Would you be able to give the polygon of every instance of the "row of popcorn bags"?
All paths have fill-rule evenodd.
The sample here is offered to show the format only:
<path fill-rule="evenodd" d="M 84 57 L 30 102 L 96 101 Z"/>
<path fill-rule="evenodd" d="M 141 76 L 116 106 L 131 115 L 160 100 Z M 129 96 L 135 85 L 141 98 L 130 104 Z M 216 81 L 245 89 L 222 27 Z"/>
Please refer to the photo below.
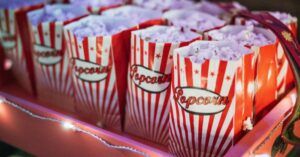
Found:
<path fill-rule="evenodd" d="M 132 6 L 122 6 L 124 7 L 117 8 L 103 12 L 103 16 L 91 15 L 80 19 L 65 26 L 64 30 L 68 50 L 72 61 L 72 65 L 71 69 L 73 78 L 74 92 L 75 99 L 78 103 L 77 110 L 81 112 L 80 114 L 88 118 L 92 123 L 104 128 L 115 130 L 121 130 L 121 124 L 123 124 L 126 99 L 126 84 L 127 68 L 130 50 L 130 32 L 134 30 L 156 24 L 161 24 L 162 20 L 160 19 L 161 13 Z M 91 28 L 95 32 L 90 32 Z"/>
<path fill-rule="evenodd" d="M 128 69 L 128 89 L 126 115 L 125 131 L 132 134 L 162 145 L 167 145 L 169 137 L 168 133 L 169 127 L 170 97 L 171 99 L 170 90 L 171 76 L 173 55 L 174 49 L 187 45 L 193 41 L 201 39 L 201 35 L 195 32 L 202 32 L 203 31 L 223 26 L 225 22 L 210 15 L 196 11 L 184 9 L 176 9 L 168 11 L 163 14 L 163 18 L 167 25 L 163 26 L 155 26 L 145 29 L 143 29 L 132 32 L 131 37 L 131 56 Z M 192 29 L 196 31 L 191 31 Z"/>
<path fill-rule="evenodd" d="M 27 2 L 25 1 L 12 1 L 11 3 L 5 2 L 0 3 L 2 6 L 0 10 L 0 22 L 1 44 L 4 50 L 6 57 L 12 61 L 12 72 L 15 78 L 20 85 L 28 92 L 35 95 L 35 79 L 32 61 L 30 42 L 28 27 L 28 20 L 26 14 L 30 11 L 38 9 L 43 6 L 43 0 L 36 0 L 34 1 Z"/>
<path fill-rule="evenodd" d="M 288 63 L 288 61 L 284 53 L 284 51 L 280 43 L 278 41 L 277 50 L 277 66 L 278 70 L 277 81 L 277 96 L 279 99 L 283 97 L 289 90 L 294 87 L 294 79 L 293 74 L 291 68 Z M 297 22 L 297 18 L 287 13 L 279 12 L 270 12 L 271 16 L 272 15 L 283 23 L 288 26 L 288 27 L 292 32 L 294 36 L 297 36 L 297 28 L 298 30 Z M 235 24 L 244 25 L 251 25 L 260 26 L 257 22 L 253 20 L 249 20 L 241 17 L 235 17 L 232 22 Z"/>
<path fill-rule="evenodd" d="M 74 113 L 75 109 L 73 99 L 73 89 L 70 71 L 69 68 L 69 57 L 66 50 L 66 45 L 64 40 L 63 29 L 64 26 L 79 18 L 88 14 L 88 11 L 83 7 L 66 4 L 54 4 L 52 5 L 46 5 L 42 8 L 29 12 L 28 15 L 30 27 L 30 32 L 33 39 L 33 53 L 32 53 L 36 78 L 36 84 L 38 96 L 38 99 L 42 102 L 57 109 Z"/>

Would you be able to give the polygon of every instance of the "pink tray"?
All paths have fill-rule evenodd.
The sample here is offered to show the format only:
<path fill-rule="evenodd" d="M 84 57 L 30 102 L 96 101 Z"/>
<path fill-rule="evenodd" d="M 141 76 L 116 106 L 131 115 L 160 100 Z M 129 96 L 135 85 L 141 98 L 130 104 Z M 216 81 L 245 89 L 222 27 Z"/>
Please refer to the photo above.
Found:
<path fill-rule="evenodd" d="M 66 129 L 60 124 L 53 122 L 41 120 L 33 117 L 23 112 L 12 106 L 5 104 L 0 104 L 0 140 L 22 149 L 36 156 L 51 157 L 63 157 L 67 156 L 78 157 L 86 156 L 90 157 L 97 156 L 127 156 L 142 156 L 126 150 L 118 150 L 108 147 L 99 141 L 83 133 Z M 70 122 L 76 126 L 81 128 L 94 134 L 114 145 L 123 146 L 128 146 L 139 151 L 143 152 L 149 156 L 172 156 L 167 151 L 167 149 L 141 139 L 122 133 L 116 133 L 101 129 L 79 120 L 73 116 L 69 116 L 40 105 L 31 97 L 27 95 L 15 85 L 8 85 L 0 90 L 0 95 L 8 100 L 33 113 L 40 116 L 53 118 Z M 293 90 L 267 115 L 256 125 L 252 131 L 248 133 L 245 137 L 225 155 L 229 157 L 236 156 L 247 156 L 255 154 L 270 154 L 272 146 L 275 140 L 279 135 L 281 130 L 283 121 L 291 109 L 296 96 L 295 90 Z M 278 154 L 283 156 L 293 149 L 293 145 L 288 145 L 287 150 L 282 154 Z"/>

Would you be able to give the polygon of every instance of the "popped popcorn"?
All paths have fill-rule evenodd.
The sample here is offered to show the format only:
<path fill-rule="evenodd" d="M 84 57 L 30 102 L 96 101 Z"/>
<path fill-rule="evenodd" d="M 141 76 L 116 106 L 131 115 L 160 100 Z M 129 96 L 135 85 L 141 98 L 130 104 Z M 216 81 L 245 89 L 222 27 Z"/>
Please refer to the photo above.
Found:
<path fill-rule="evenodd" d="M 32 25 L 37 25 L 44 22 L 64 21 L 78 17 L 82 16 L 88 13 L 85 8 L 83 8 L 78 6 L 70 5 L 56 4 L 54 5 L 44 5 L 46 6 L 42 9 L 37 10 L 30 13 L 28 15 L 30 21 Z"/>
<path fill-rule="evenodd" d="M 262 46 L 271 44 L 275 42 L 275 39 L 271 39 L 266 36 L 267 35 L 262 32 L 268 31 L 267 30 L 254 27 L 255 26 L 249 25 L 251 26 L 227 26 L 222 28 L 218 30 L 215 30 L 208 32 L 208 35 L 214 40 L 218 40 L 218 41 L 222 40 L 226 40 L 235 41 L 242 45 L 247 46 Z"/>
<path fill-rule="evenodd" d="M 183 9 L 179 10 L 172 10 L 165 13 L 163 17 L 168 20 L 168 22 L 172 25 L 189 29 L 191 29 L 202 32 L 218 27 L 225 25 L 225 21 L 219 19 L 215 17 L 208 14 L 193 10 L 190 10 Z"/>
<path fill-rule="evenodd" d="M 43 3 L 46 1 L 44 0 L 1 0 L 0 3 L 0 8 L 3 9 L 14 9 L 27 6 L 34 5 L 38 4 Z"/>
<path fill-rule="evenodd" d="M 84 6 L 87 7 L 85 6 L 101 7 L 109 6 L 113 5 L 117 5 L 124 4 L 125 2 L 125 0 L 70 0 L 72 4 L 80 6 Z"/>
<path fill-rule="evenodd" d="M 85 37 L 89 37 L 104 36 L 112 35 L 118 33 L 122 31 L 130 28 L 136 25 L 137 24 L 131 21 L 127 18 L 122 18 L 103 16 L 89 15 L 91 16 L 89 16 L 71 24 L 70 26 L 66 27 L 66 28 L 71 30 L 79 40 L 81 40 Z"/>
<path fill-rule="evenodd" d="M 195 6 L 193 2 L 189 0 L 135 0 L 133 3 L 137 5 L 142 6 L 142 7 L 151 9 L 156 10 L 164 11 L 172 9 L 192 8 L 196 7 Z"/>
<path fill-rule="evenodd" d="M 237 10 L 247 10 L 247 8 L 239 3 L 237 2 L 229 2 L 219 3 L 215 3 L 207 1 L 203 1 L 197 5 L 197 9 L 200 11 L 216 16 L 220 16 L 220 15 L 228 13 L 229 10 L 225 10 L 225 9 L 221 7 L 223 5 L 226 9 L 226 6 L 230 6 L 230 8 Z"/>
<path fill-rule="evenodd" d="M 129 18 L 135 23 L 139 23 L 144 22 L 151 19 L 156 19 L 161 18 L 162 14 L 160 11 L 156 11 L 139 7 L 130 5 L 126 5 L 128 6 L 124 6 L 112 9 L 107 10 L 102 13 L 104 15 L 115 17 L 124 17 Z"/>
<path fill-rule="evenodd" d="M 181 29 L 176 27 L 170 26 L 153 26 L 146 29 L 135 31 L 134 33 L 138 34 L 140 37 L 146 41 L 151 42 L 164 43 L 168 42 L 170 43 L 177 42 L 181 42 L 193 40 L 199 36 L 198 34 L 193 32 L 189 30 Z"/>
<path fill-rule="evenodd" d="M 236 42 L 228 41 L 197 41 L 188 46 L 188 51 L 187 49 L 186 53 L 181 54 L 185 57 L 190 58 L 192 62 L 201 64 L 202 63 L 206 60 L 213 59 L 225 60 L 227 61 L 240 59 L 243 55 L 250 53 L 250 49 L 244 47 L 240 45 Z"/>

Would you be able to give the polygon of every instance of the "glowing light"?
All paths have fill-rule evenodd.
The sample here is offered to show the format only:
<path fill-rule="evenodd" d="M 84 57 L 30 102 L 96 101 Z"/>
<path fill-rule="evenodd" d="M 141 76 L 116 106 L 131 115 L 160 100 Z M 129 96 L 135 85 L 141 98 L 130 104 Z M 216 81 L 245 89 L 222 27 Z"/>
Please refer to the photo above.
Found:
<path fill-rule="evenodd" d="M 11 69 L 13 64 L 13 63 L 10 59 L 6 59 L 4 63 L 4 68 L 6 71 Z"/>
<path fill-rule="evenodd" d="M 253 156 L 255 157 L 272 157 L 268 154 L 257 154 L 255 155 Z"/>
<path fill-rule="evenodd" d="M 72 123 L 68 122 L 63 122 L 62 124 L 63 128 L 70 130 L 70 129 L 75 130 L 76 128 Z"/>
<path fill-rule="evenodd" d="M 70 122 L 57 119 L 49 117 L 42 116 L 34 113 L 26 109 L 19 105 L 12 102 L 8 101 L 4 98 L 0 96 L 0 104 L 3 105 L 7 105 L 16 109 L 34 118 L 44 121 L 50 121 L 56 123 L 61 124 L 63 128 L 70 130 L 70 129 L 80 133 L 84 134 L 93 138 L 99 142 L 110 148 L 121 150 L 129 151 L 146 157 L 150 156 L 145 153 L 141 151 L 131 147 L 127 146 L 118 145 L 114 145 L 103 139 L 99 136 L 87 130 L 85 130 L 79 127 L 77 127 Z"/>

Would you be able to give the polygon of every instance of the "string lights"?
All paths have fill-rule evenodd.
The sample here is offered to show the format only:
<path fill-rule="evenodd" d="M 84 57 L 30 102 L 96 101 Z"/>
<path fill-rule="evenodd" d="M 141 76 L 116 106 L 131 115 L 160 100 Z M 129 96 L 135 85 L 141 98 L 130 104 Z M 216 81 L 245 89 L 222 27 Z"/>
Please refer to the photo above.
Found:
<path fill-rule="evenodd" d="M 97 135 L 91 132 L 78 127 L 70 122 L 57 119 L 49 117 L 38 115 L 16 104 L 7 100 L 4 98 L 0 96 L 0 105 L 6 104 L 32 117 L 40 120 L 53 122 L 55 123 L 59 123 L 63 128 L 67 130 L 71 130 L 85 134 L 91 137 L 108 147 L 113 149 L 129 151 L 130 152 L 136 153 L 143 156 L 148 157 L 150 156 L 147 154 L 134 148 L 128 146 L 114 145 L 105 140 Z"/>

